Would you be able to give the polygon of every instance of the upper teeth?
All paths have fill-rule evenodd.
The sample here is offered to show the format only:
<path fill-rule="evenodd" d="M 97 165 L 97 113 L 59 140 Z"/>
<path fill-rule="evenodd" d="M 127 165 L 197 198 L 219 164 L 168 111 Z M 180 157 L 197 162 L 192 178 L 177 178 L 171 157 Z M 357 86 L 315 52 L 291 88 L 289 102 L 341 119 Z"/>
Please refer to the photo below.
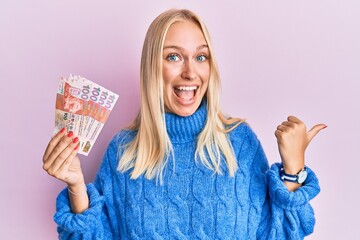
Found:
<path fill-rule="evenodd" d="M 182 87 L 177 87 L 178 90 L 182 90 L 189 91 L 196 90 L 197 88 L 197 86 L 180 86 Z"/>

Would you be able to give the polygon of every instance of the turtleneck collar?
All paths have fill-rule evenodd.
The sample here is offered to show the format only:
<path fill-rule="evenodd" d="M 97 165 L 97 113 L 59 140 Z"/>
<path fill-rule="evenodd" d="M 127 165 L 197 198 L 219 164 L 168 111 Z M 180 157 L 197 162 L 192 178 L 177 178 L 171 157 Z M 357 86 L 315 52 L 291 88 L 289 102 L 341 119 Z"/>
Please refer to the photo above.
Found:
<path fill-rule="evenodd" d="M 199 134 L 204 128 L 207 117 L 207 105 L 206 101 L 202 101 L 198 109 L 192 115 L 185 117 L 179 116 L 175 114 L 171 113 L 165 113 L 165 119 L 167 131 L 169 137 L 172 143 L 182 143 L 192 141 L 196 139 Z"/>

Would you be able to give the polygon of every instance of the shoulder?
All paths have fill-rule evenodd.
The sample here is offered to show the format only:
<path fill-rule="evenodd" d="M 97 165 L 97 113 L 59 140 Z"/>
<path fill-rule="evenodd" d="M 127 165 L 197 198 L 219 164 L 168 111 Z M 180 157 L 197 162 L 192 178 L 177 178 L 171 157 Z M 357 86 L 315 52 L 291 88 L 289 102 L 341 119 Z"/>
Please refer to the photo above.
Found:
<path fill-rule="evenodd" d="M 234 152 L 237 157 L 240 162 L 241 160 L 239 159 L 242 159 L 249 164 L 250 160 L 248 159 L 253 159 L 253 158 L 261 147 L 260 141 L 255 133 L 247 122 L 243 122 L 245 123 L 242 123 L 230 132 L 228 134 L 228 138 L 230 142 Z"/>
<path fill-rule="evenodd" d="M 123 152 L 127 145 L 134 137 L 136 132 L 129 130 L 125 129 L 120 131 L 114 135 L 109 144 L 103 156 L 103 158 L 95 180 L 95 184 L 104 184 L 104 181 L 108 181 L 112 178 L 110 176 L 118 174 L 117 168 L 120 156 Z"/>
<path fill-rule="evenodd" d="M 258 137 L 257 136 L 251 127 L 247 122 L 244 122 L 240 124 L 234 129 L 228 133 L 229 140 L 232 142 L 247 142 L 257 144 L 259 143 Z"/>
<path fill-rule="evenodd" d="M 133 140 L 136 134 L 136 131 L 127 129 L 122 129 L 124 130 L 120 130 L 117 134 L 115 134 L 110 142 L 109 146 L 114 147 L 114 146 L 118 147 L 126 145 Z"/>
<path fill-rule="evenodd" d="M 127 129 L 123 129 L 118 132 L 118 133 L 114 135 L 109 144 L 104 157 L 113 163 L 111 164 L 117 164 L 117 162 L 120 156 L 124 151 L 124 150 L 127 146 L 134 138 L 136 134 L 136 131 Z"/>

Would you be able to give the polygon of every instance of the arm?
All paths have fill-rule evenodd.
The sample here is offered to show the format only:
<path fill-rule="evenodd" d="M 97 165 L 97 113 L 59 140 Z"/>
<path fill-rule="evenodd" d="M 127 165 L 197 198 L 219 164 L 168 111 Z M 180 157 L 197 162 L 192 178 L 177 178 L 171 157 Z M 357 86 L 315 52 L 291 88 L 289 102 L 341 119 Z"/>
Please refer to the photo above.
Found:
<path fill-rule="evenodd" d="M 240 203 L 243 206 L 249 205 L 248 210 L 244 206 L 245 212 L 241 211 L 241 217 L 245 221 L 240 232 L 237 235 L 247 239 L 275 240 L 302 239 L 313 231 L 315 222 L 314 213 L 309 201 L 315 197 L 320 191 L 318 181 L 314 173 L 308 168 L 308 177 L 301 187 L 294 191 L 290 191 L 283 182 L 280 177 L 280 164 L 273 164 L 269 170 L 268 161 L 261 145 L 255 134 L 251 129 L 248 124 L 242 124 L 230 133 L 230 138 L 239 162 L 239 184 L 245 186 L 240 188 L 239 196 L 242 196 Z M 241 235 L 247 230 L 248 236 Z M 241 191 L 247 189 L 245 185 L 249 186 L 249 191 Z"/>
<path fill-rule="evenodd" d="M 80 213 L 73 213 L 72 199 L 78 196 L 74 196 L 65 188 L 58 196 L 56 205 L 57 209 L 54 219 L 58 226 L 59 239 L 118 239 L 119 237 L 118 228 L 113 227 L 117 221 L 115 211 L 111 204 L 113 200 L 113 184 L 111 175 L 115 174 L 117 158 L 118 148 L 118 139 L 114 138 L 110 144 L 106 152 L 94 182 L 87 185 L 86 188 L 81 189 L 78 193 L 83 194 L 85 191 L 89 203 L 88 208 Z"/>
<path fill-rule="evenodd" d="M 66 188 L 61 192 L 57 198 L 56 205 L 56 212 L 54 216 L 54 221 L 58 224 L 57 230 L 59 235 L 59 239 L 65 240 L 86 239 L 113 239 L 111 238 L 103 238 L 105 231 L 104 226 L 107 222 L 102 220 L 103 202 L 103 198 L 93 184 L 87 184 L 87 194 L 89 197 L 89 208 L 81 213 L 76 214 L 72 212 L 70 204 L 69 194 Z"/>
<path fill-rule="evenodd" d="M 268 162 L 260 142 L 252 131 L 248 128 L 248 141 L 252 146 L 254 154 L 251 161 L 250 174 L 250 195 L 252 207 L 250 211 L 250 216 L 256 225 L 249 226 L 249 233 L 253 238 L 270 240 L 293 239 L 302 239 L 313 232 L 315 221 L 314 213 L 309 201 L 315 197 L 320 191 L 318 181 L 314 173 L 308 167 L 308 177 L 302 186 L 297 185 L 295 189 L 290 185 L 285 185 L 280 176 L 280 164 L 273 164 L 269 170 Z M 287 129 L 278 134 L 279 149 L 284 163 L 289 163 L 288 166 L 296 168 L 302 165 L 294 166 L 299 162 L 289 160 L 294 160 L 294 153 L 298 153 L 303 154 L 309 142 L 323 126 L 318 125 L 316 130 L 311 130 L 309 134 L 313 134 L 311 138 L 307 138 L 307 134 L 303 125 Z M 299 140 L 303 141 L 299 148 Z M 303 158 L 297 158 L 303 161 Z M 314 135 L 313 131 L 317 131 Z"/>
<path fill-rule="evenodd" d="M 74 213 L 80 213 L 86 210 L 89 206 L 89 201 L 79 158 L 76 156 L 79 146 L 79 138 L 74 136 L 73 132 L 66 133 L 66 129 L 64 128 L 52 138 L 47 147 L 43 157 L 43 169 L 51 176 L 66 183 L 70 192 L 74 193 L 69 195 L 71 208 Z"/>
<path fill-rule="evenodd" d="M 258 214 L 258 226 L 254 226 L 253 233 L 257 239 L 265 240 L 302 239 L 313 232 L 315 221 L 314 212 L 309 202 L 312 199 L 320 192 L 317 176 L 308 168 L 308 177 L 301 187 L 293 192 L 288 190 L 280 178 L 280 163 L 273 164 L 268 170 L 268 162 L 260 143 L 258 143 L 258 148 L 252 164 L 252 172 L 250 184 L 250 191 L 251 201 L 254 205 L 254 208 Z"/>
<path fill-rule="evenodd" d="M 297 174 L 300 170 L 304 168 L 305 164 L 305 158 L 304 160 L 305 151 L 307 147 L 311 141 L 317 134 L 321 130 L 327 127 L 326 125 L 322 124 L 315 125 L 311 130 L 307 132 L 305 124 L 299 119 L 293 116 L 289 116 L 282 124 L 278 126 L 275 132 L 275 135 L 277 139 L 279 151 L 281 158 L 282 162 L 284 166 L 285 173 L 292 175 Z M 298 189 L 301 185 L 301 184 L 284 181 L 284 183 L 289 190 L 290 191 L 294 191 Z"/>

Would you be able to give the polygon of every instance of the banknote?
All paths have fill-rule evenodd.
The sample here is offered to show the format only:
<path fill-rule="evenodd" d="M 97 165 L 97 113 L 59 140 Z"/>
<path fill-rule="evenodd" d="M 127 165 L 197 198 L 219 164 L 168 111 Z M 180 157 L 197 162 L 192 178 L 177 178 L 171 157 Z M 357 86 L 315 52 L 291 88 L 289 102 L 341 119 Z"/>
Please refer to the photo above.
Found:
<path fill-rule="evenodd" d="M 81 147 L 84 151 L 88 151 L 92 148 L 93 144 L 104 125 L 114 105 L 118 98 L 118 95 L 103 87 L 95 83 L 90 84 L 92 85 L 86 85 L 86 92 L 84 88 L 84 90 L 88 95 L 88 99 L 89 99 L 85 115 L 86 115 L 83 127 L 83 135 L 86 139 L 86 142 L 81 142 Z"/>
<path fill-rule="evenodd" d="M 64 127 L 66 127 L 68 131 L 73 131 L 75 135 L 79 137 L 79 153 L 86 156 L 88 155 L 94 145 L 96 140 L 105 124 L 115 104 L 118 99 L 118 95 L 107 89 L 83 77 L 76 75 L 71 75 L 67 78 L 61 77 L 59 81 L 56 98 L 55 117 L 55 124 L 54 135 Z"/>
<path fill-rule="evenodd" d="M 72 112 L 77 110 L 80 115 L 78 120 L 73 131 L 77 136 L 84 137 L 83 132 L 85 129 L 86 121 L 88 117 L 89 106 L 91 107 L 93 101 L 89 101 L 89 91 L 86 89 L 90 88 L 93 83 L 90 81 L 80 76 L 70 75 L 66 80 L 65 89 L 64 94 L 73 97 L 68 99 L 68 104 L 73 106 Z M 66 89 L 67 85 L 69 87 Z"/>
<path fill-rule="evenodd" d="M 117 101 L 118 95 L 94 83 L 91 93 L 90 97 L 92 104 L 89 114 L 90 117 L 86 123 L 86 126 L 83 126 L 87 129 L 85 132 L 85 136 L 90 137 L 97 134 L 96 133 L 99 128 L 99 124 L 106 122 L 108 116 L 113 108 L 115 102 Z"/>
<path fill-rule="evenodd" d="M 69 117 L 69 113 L 64 110 L 64 87 L 66 79 L 62 77 L 59 80 L 57 91 L 56 99 L 55 112 L 55 128 L 53 134 L 54 135 L 58 132 L 64 127 L 67 127 L 67 121 Z"/>

